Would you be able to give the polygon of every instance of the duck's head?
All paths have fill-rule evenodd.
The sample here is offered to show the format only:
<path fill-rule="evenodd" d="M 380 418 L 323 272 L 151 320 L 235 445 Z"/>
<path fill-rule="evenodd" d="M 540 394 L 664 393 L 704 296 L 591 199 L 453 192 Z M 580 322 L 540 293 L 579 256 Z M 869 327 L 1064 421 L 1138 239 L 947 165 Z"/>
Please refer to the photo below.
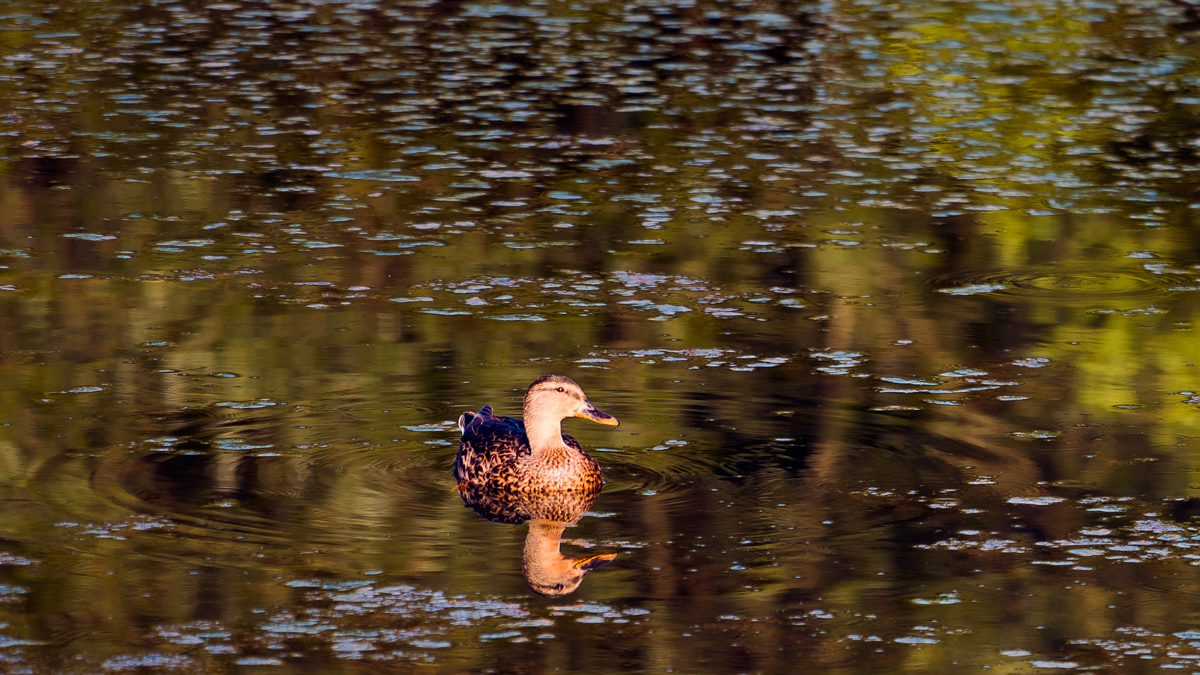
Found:
<path fill-rule="evenodd" d="M 557 375 L 546 375 L 533 382 L 526 393 L 523 405 L 523 412 L 527 421 L 531 418 L 551 418 L 559 420 L 569 417 L 581 417 L 601 424 L 615 426 L 619 424 L 618 420 L 592 405 L 578 384 L 565 376 Z"/>

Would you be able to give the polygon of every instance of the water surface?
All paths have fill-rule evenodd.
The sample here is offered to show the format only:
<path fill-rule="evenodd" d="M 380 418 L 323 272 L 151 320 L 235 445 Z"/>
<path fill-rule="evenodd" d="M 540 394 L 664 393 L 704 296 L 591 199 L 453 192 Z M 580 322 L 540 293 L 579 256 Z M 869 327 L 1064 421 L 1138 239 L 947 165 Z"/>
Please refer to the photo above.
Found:
<path fill-rule="evenodd" d="M 1193 323 L 1200 308 L 1198 12 L 1184 2 L 633 2 L 76 2 L 70 10 L 14 0 L 0 4 L 0 667 L 10 673 L 482 671 L 697 672 L 935 672 L 1194 669 L 1200 656 L 1199 358 Z M 486 405 L 516 415 L 525 385 L 550 371 L 570 375 L 622 426 L 565 425 L 602 464 L 607 482 L 600 496 L 561 537 L 566 556 L 618 555 L 564 599 L 535 596 L 521 574 L 528 525 L 489 522 L 464 505 L 450 476 L 460 412 Z"/>

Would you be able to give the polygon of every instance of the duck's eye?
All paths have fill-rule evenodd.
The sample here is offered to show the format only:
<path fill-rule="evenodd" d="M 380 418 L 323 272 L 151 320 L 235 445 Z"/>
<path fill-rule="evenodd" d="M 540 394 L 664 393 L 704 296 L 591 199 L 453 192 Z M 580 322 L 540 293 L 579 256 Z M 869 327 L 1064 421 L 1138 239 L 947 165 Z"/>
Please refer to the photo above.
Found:
<path fill-rule="evenodd" d="M 560 393 L 565 393 L 565 388 L 560 386 L 556 388 L 556 391 Z"/>

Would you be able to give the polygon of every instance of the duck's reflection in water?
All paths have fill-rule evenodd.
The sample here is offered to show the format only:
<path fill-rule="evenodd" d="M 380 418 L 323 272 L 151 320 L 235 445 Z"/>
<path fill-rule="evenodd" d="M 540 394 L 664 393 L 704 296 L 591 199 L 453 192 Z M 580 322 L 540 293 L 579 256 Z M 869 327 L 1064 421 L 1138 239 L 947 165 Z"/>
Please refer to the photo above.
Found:
<path fill-rule="evenodd" d="M 496 522 L 514 524 L 528 522 L 529 526 L 522 556 L 522 570 L 527 583 L 534 592 L 547 597 L 562 597 L 575 591 L 588 573 L 610 562 L 616 557 L 616 552 L 580 557 L 570 557 L 560 551 L 564 529 L 577 523 L 581 515 L 589 510 L 600 490 L 583 493 L 563 491 L 534 494 L 520 491 L 460 486 L 460 492 L 465 503 L 486 519 Z"/>

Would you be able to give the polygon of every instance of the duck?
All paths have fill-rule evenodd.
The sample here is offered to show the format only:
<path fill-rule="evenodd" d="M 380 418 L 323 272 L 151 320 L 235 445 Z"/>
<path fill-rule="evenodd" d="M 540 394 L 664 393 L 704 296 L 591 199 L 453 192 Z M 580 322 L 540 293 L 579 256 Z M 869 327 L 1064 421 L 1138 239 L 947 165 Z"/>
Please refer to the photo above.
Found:
<path fill-rule="evenodd" d="M 574 438 L 562 434 L 561 421 L 569 417 L 580 417 L 603 425 L 618 426 L 619 420 L 593 406 L 576 382 L 563 375 L 551 374 L 536 379 L 528 388 L 523 399 L 522 420 L 495 415 L 491 406 L 485 406 L 478 412 L 463 412 L 458 421 L 461 437 L 453 471 L 461 494 L 466 495 L 466 491 L 514 491 L 538 494 L 570 492 L 592 495 L 598 493 L 603 482 L 601 469 L 596 461 L 585 452 Z"/>

